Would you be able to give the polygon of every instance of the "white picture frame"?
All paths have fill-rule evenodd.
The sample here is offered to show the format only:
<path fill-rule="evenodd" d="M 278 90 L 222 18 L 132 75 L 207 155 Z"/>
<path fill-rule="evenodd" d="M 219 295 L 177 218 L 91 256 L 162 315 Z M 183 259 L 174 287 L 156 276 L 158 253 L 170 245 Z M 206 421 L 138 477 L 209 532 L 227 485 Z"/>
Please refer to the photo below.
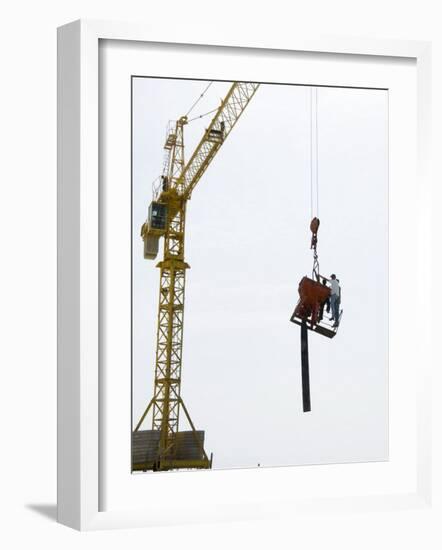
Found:
<path fill-rule="evenodd" d="M 210 45 L 204 36 L 190 38 L 185 32 L 180 36 L 156 35 L 144 27 L 133 24 L 93 21 L 76 21 L 60 28 L 58 34 L 58 362 L 58 521 L 75 529 L 85 530 L 176 523 L 180 521 L 177 517 L 165 517 L 161 509 L 154 514 L 152 508 L 123 508 L 119 510 L 103 511 L 100 502 L 100 351 L 100 244 L 98 219 L 100 207 L 99 168 L 99 40 L 124 40 L 129 42 Z M 228 38 L 225 42 L 217 41 L 216 46 L 357 55 L 413 58 L 417 65 L 418 97 L 417 103 L 418 129 L 419 214 L 414 221 L 419 235 L 425 237 L 419 246 L 418 263 L 424 290 L 431 288 L 431 250 L 429 206 L 431 202 L 432 186 L 430 175 L 430 85 L 431 49 L 429 43 L 348 38 L 327 38 L 313 39 L 298 37 L 268 45 L 264 38 L 252 42 Z M 364 511 L 379 509 L 417 508 L 428 506 L 431 500 L 431 473 L 430 374 L 434 359 L 430 333 L 422 333 L 420 376 L 416 387 L 417 409 L 417 483 L 415 491 L 360 497 L 312 498 L 302 501 L 254 502 L 241 514 L 234 510 L 228 517 L 220 509 L 219 518 L 248 518 L 307 512 L 317 514 L 339 509 L 344 513 L 357 508 Z M 424 318 L 431 318 L 430 292 L 418 292 L 420 311 Z M 216 506 L 213 514 L 182 515 L 182 522 L 216 520 Z M 280 480 L 286 474 L 281 469 Z"/>

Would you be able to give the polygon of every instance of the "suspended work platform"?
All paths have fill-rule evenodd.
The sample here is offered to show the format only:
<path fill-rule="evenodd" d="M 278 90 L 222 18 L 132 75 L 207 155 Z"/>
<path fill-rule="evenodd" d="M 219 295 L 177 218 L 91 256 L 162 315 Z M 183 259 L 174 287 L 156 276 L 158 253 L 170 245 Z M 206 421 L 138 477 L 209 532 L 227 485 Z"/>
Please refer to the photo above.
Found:
<path fill-rule="evenodd" d="M 323 321 L 321 321 L 317 324 L 312 326 L 307 321 L 307 329 L 329 338 L 333 338 L 336 335 L 338 327 L 334 327 L 330 324 Z M 298 325 L 298 326 L 302 326 L 302 318 L 296 317 L 295 312 L 291 315 L 290 321 Z M 342 315 L 342 311 L 340 317 L 340 319 Z"/>

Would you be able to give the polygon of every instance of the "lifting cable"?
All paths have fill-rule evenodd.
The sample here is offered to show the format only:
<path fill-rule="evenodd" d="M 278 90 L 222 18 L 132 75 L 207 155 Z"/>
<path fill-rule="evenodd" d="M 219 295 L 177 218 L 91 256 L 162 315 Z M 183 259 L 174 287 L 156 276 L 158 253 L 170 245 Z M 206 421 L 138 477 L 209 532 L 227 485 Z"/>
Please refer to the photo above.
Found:
<path fill-rule="evenodd" d="M 318 87 L 311 87 L 310 90 L 310 195 L 311 219 L 316 216 L 319 217 L 319 161 L 318 163 L 319 151 L 318 124 Z"/>
<path fill-rule="evenodd" d="M 310 219 L 313 219 L 313 89 L 311 86 L 310 91 Z"/>
<path fill-rule="evenodd" d="M 319 263 L 316 246 L 317 242 L 317 233 L 319 226 L 319 164 L 318 159 L 319 155 L 318 138 L 318 87 L 311 87 L 310 90 L 310 193 L 311 221 L 310 228 L 312 232 L 312 239 L 311 248 L 313 251 L 313 258 L 312 279 L 319 280 Z"/>
<path fill-rule="evenodd" d="M 206 87 L 199 97 L 192 105 L 188 111 L 185 116 L 188 116 L 190 113 L 198 103 L 203 97 L 207 91 L 213 83 L 213 81 L 211 81 Z"/>
<path fill-rule="evenodd" d="M 195 117 L 189 120 L 188 119 L 188 123 L 192 122 L 198 119 L 200 119 L 206 116 L 219 110 L 219 107 L 218 107 L 214 109 L 205 113 Z"/>
<path fill-rule="evenodd" d="M 188 120 L 187 122 L 190 123 L 196 120 L 200 119 L 219 110 L 219 106 L 209 111 L 194 117 Z M 210 87 L 214 82 L 213 81 L 209 83 L 209 84 L 205 89 L 186 114 L 187 117 L 190 113 L 202 98 Z"/>

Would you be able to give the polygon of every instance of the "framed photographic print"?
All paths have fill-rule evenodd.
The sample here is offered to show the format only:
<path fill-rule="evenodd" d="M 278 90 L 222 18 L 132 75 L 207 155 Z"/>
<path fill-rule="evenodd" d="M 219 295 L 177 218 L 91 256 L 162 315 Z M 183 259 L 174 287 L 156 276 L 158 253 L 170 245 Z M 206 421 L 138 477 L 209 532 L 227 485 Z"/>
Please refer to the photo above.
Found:
<path fill-rule="evenodd" d="M 132 80 L 132 289 L 132 331 L 133 471 L 279 466 L 284 465 L 387 460 L 388 451 L 388 90 L 240 82 L 185 80 L 134 76 Z M 171 105 L 180 113 L 169 123 Z M 310 392 L 309 360 L 312 364 L 313 385 Z M 313 412 L 308 419 L 299 412 Z M 350 305 L 343 319 L 346 300 Z"/>
<path fill-rule="evenodd" d="M 295 40 L 289 44 L 197 44 L 184 37 L 158 37 L 134 25 L 81 21 L 59 29 L 59 522 L 81 529 L 138 526 L 274 516 L 312 511 L 426 506 L 430 489 L 426 393 L 432 346 L 418 319 L 429 312 L 429 255 L 420 238 L 428 231 L 427 201 L 432 191 L 427 171 L 429 45 L 420 43 L 345 40 Z M 423 348 L 429 361 L 421 363 Z"/>

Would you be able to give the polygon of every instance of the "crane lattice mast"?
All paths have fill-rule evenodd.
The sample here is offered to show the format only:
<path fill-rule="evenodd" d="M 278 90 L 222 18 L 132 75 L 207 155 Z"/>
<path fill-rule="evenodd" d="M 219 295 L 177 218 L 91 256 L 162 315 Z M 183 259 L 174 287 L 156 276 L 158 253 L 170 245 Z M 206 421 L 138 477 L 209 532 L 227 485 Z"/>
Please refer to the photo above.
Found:
<path fill-rule="evenodd" d="M 190 268 L 184 259 L 186 205 L 195 187 L 254 95 L 260 84 L 235 82 L 226 95 L 186 165 L 184 158 L 184 127 L 188 122 L 187 116 L 181 117 L 167 137 L 165 145 L 166 155 L 162 184 L 150 206 L 148 218 L 140 230 L 144 243 L 144 258 L 154 259 L 157 255 L 159 239 L 164 236 L 163 258 L 157 265 L 160 269 L 160 280 L 154 389 L 154 395 L 135 428 L 133 440 L 133 470 L 166 470 L 178 468 L 210 468 L 212 464 L 204 449 L 204 431 L 197 432 L 181 396 L 181 378 L 186 269 Z M 179 432 L 179 417 L 182 409 L 191 427 L 189 432 Z M 152 408 L 152 431 L 139 430 L 148 413 Z"/>

